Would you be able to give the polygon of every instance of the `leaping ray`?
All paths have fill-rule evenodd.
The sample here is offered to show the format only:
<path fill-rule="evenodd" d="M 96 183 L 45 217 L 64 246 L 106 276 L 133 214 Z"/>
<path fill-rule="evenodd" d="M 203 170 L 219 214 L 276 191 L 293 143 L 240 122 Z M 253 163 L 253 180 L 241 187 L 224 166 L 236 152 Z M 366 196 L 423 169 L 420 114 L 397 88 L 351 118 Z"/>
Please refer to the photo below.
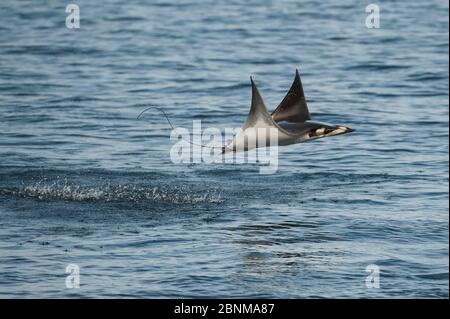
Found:
<path fill-rule="evenodd" d="M 339 135 L 354 131 L 353 129 L 343 126 L 336 126 L 320 123 L 310 121 L 311 117 L 308 109 L 302 84 L 298 70 L 296 71 L 295 79 L 290 89 L 282 101 L 271 115 L 268 111 L 263 100 L 251 76 L 252 94 L 252 99 L 250 111 L 241 131 L 230 141 L 222 149 L 222 153 L 241 151 L 247 151 L 256 147 L 260 147 L 256 141 L 259 141 L 257 129 L 276 129 L 278 134 L 278 145 L 281 146 L 305 142 L 325 137 Z M 270 146 L 267 134 L 268 130 L 266 130 L 266 142 L 263 146 Z"/>
<path fill-rule="evenodd" d="M 222 154 L 230 152 L 247 151 L 253 148 L 262 147 L 273 146 L 271 133 L 275 130 L 277 138 L 277 146 L 282 146 L 306 142 L 320 138 L 339 135 L 349 133 L 355 130 L 345 126 L 337 126 L 310 121 L 311 117 L 308 109 L 302 84 L 298 70 L 296 70 L 295 79 L 290 89 L 282 101 L 274 111 L 270 114 L 267 109 L 261 96 L 254 82 L 252 77 L 250 77 L 252 88 L 252 96 L 251 107 L 246 120 L 241 129 L 234 137 L 223 146 L 213 146 L 194 143 L 189 140 L 187 142 L 191 144 L 212 149 L 221 149 Z M 160 109 L 173 130 L 175 128 L 164 111 Z M 143 113 L 153 108 L 150 107 L 141 112 L 137 118 L 139 119 Z M 266 142 L 261 145 L 261 140 Z"/>

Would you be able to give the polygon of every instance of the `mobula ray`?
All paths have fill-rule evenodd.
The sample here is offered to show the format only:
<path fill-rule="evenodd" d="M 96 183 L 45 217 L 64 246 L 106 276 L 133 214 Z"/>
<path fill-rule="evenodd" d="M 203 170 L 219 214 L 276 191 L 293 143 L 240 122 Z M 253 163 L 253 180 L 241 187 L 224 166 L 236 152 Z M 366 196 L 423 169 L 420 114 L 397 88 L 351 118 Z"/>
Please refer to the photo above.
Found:
<path fill-rule="evenodd" d="M 251 108 L 247 118 L 239 133 L 222 148 L 222 153 L 245 151 L 258 147 L 273 146 L 273 141 L 270 140 L 270 131 L 277 133 L 276 145 L 282 146 L 306 142 L 320 138 L 345 134 L 355 130 L 344 126 L 337 126 L 310 121 L 311 119 L 298 70 L 296 70 L 295 79 L 290 89 L 282 101 L 274 111 L 270 114 L 267 109 L 261 96 L 251 76 L 252 94 Z"/>

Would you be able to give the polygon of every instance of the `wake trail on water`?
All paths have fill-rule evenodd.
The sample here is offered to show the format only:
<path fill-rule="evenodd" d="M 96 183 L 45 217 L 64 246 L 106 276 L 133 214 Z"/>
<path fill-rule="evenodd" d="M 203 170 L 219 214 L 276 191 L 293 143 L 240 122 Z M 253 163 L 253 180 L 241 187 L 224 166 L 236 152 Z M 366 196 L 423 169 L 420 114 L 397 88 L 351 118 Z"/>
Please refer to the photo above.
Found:
<path fill-rule="evenodd" d="M 70 182 L 64 179 L 51 181 L 45 179 L 37 182 L 25 183 L 16 187 L 4 187 L 0 188 L 0 196 L 35 199 L 42 201 L 51 201 L 58 200 L 76 202 L 122 202 L 145 203 L 191 204 L 212 203 L 223 203 L 225 199 L 218 189 L 198 189 L 194 190 L 188 185 L 177 184 L 175 185 L 166 184 L 148 185 L 128 183 L 118 184 L 107 182 L 97 185 L 81 185 L 74 182 Z"/>

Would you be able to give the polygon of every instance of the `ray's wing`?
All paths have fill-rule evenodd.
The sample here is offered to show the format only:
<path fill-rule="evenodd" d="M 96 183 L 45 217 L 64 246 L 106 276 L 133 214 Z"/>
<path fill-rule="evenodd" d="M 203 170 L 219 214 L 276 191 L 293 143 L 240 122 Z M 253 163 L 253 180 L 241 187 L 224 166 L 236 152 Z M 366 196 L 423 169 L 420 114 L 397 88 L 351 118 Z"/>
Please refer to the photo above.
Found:
<path fill-rule="evenodd" d="M 222 153 L 226 153 L 232 151 L 244 151 L 248 150 L 249 142 L 253 140 L 253 147 L 257 146 L 261 137 L 266 139 L 270 138 L 270 143 L 272 143 L 272 134 L 265 130 L 261 133 L 259 129 L 276 129 L 278 134 L 278 142 L 292 139 L 292 135 L 279 126 L 274 120 L 268 111 L 258 90 L 251 76 L 252 96 L 251 107 L 247 118 L 240 131 L 231 139 L 227 141 L 226 145 L 222 148 Z M 261 134 L 266 134 L 267 135 L 259 135 Z M 269 145 L 268 143 L 263 145 Z"/>
<path fill-rule="evenodd" d="M 271 115 L 275 122 L 283 121 L 294 122 L 304 122 L 311 119 L 310 116 L 305 97 L 302 84 L 298 70 L 296 70 L 296 75 L 293 83 L 290 89 L 287 94 L 282 101 Z"/>
<path fill-rule="evenodd" d="M 261 128 L 278 127 L 269 113 L 257 88 L 251 76 L 252 93 L 252 97 L 251 108 L 246 121 L 243 126 L 242 130 L 252 127 Z"/>

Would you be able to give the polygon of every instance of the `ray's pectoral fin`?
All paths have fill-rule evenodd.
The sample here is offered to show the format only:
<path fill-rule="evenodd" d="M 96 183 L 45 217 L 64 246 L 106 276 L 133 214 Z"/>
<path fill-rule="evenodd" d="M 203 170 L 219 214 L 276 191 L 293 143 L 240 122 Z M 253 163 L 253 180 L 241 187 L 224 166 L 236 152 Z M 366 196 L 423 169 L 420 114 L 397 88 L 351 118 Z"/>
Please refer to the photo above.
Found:
<path fill-rule="evenodd" d="M 263 139 L 270 139 L 270 132 L 272 129 L 279 130 L 279 128 L 269 113 L 259 92 L 252 78 L 251 77 L 252 95 L 251 107 L 248 116 L 239 133 L 234 136 L 233 140 L 228 142 L 222 150 L 222 153 L 226 153 L 232 151 L 246 151 L 256 147 L 260 147 L 259 143 L 260 137 L 264 136 Z"/>
<path fill-rule="evenodd" d="M 250 77 L 252 88 L 252 96 L 251 107 L 247 118 L 242 128 L 242 131 L 252 127 L 259 128 L 265 128 L 276 127 L 275 123 L 268 111 L 260 94 L 254 82 L 252 77 Z"/>
<path fill-rule="evenodd" d="M 294 81 L 290 89 L 282 101 L 271 115 L 275 122 L 285 121 L 292 122 L 304 122 L 311 119 L 310 114 L 308 109 L 304 92 L 298 69 L 297 69 Z"/>

